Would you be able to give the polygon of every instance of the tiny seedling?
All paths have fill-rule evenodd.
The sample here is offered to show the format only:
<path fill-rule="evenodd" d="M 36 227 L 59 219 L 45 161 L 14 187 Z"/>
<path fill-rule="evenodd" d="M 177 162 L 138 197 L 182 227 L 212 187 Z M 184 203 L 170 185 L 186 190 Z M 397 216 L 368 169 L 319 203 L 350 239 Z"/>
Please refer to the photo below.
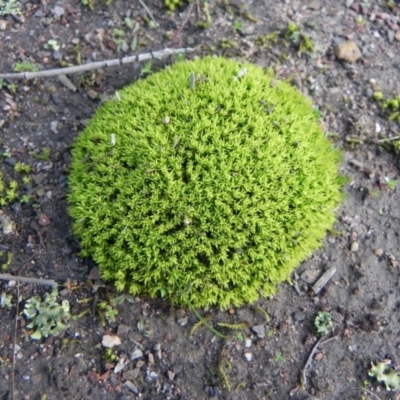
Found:
<path fill-rule="evenodd" d="M 242 28 L 243 24 L 241 21 L 237 20 L 235 20 L 233 24 L 233 28 L 236 30 L 240 30 Z"/>
<path fill-rule="evenodd" d="M 31 171 L 31 166 L 27 164 L 21 162 L 17 162 L 14 166 L 14 170 L 19 173 L 30 173 Z"/>
<path fill-rule="evenodd" d="M 19 72 L 35 72 L 39 70 L 37 67 L 26 61 L 21 61 L 23 62 L 16 62 L 14 66 L 14 71 Z"/>
<path fill-rule="evenodd" d="M 27 328 L 35 330 L 30 337 L 37 340 L 50 335 L 56 335 L 64 330 L 68 327 L 67 322 L 70 317 L 70 309 L 68 300 L 63 300 L 60 305 L 56 300 L 58 293 L 57 288 L 53 287 L 50 293 L 46 293 L 43 299 L 38 296 L 34 296 L 26 301 L 23 313 L 28 320 Z"/>
<path fill-rule="evenodd" d="M 29 197 L 31 196 L 26 195 L 22 195 L 20 201 L 20 203 L 24 204 L 28 204 L 29 203 L 31 198 Z"/>
<path fill-rule="evenodd" d="M 282 356 L 281 352 L 278 351 L 276 354 L 274 360 L 275 358 L 275 362 L 280 362 L 284 360 L 283 356 Z"/>
<path fill-rule="evenodd" d="M 111 305 L 106 302 L 101 302 L 97 304 L 97 306 L 101 316 L 105 316 L 104 317 L 109 323 L 117 321 L 116 320 L 116 318 L 119 313 L 117 309 L 112 307 Z"/>
<path fill-rule="evenodd" d="M 316 328 L 318 334 L 322 336 L 329 334 L 333 326 L 332 321 L 331 315 L 327 312 L 323 312 L 319 311 L 315 319 L 314 324 Z"/>
<path fill-rule="evenodd" d="M 51 152 L 51 150 L 50 149 L 46 147 L 47 148 L 43 148 L 41 152 L 37 152 L 33 151 L 29 152 L 29 154 L 38 160 L 45 161 L 49 160 Z"/>
<path fill-rule="evenodd" d="M 392 190 L 394 190 L 396 188 L 398 181 L 396 180 L 389 180 L 387 183 L 388 188 Z"/>
<path fill-rule="evenodd" d="M 103 356 L 103 360 L 107 363 L 111 363 L 118 360 L 118 356 L 115 354 L 114 350 L 110 348 L 106 348 L 104 353 Z"/>
<path fill-rule="evenodd" d="M 241 343 L 242 342 L 244 341 L 244 338 L 242 333 L 238 332 L 239 333 L 236 333 L 235 337 L 237 341 Z"/>
<path fill-rule="evenodd" d="M 5 308 L 10 309 L 12 305 L 11 301 L 12 299 L 12 295 L 9 295 L 4 292 L 3 292 L 0 297 L 0 306 L 1 308 Z"/>
<path fill-rule="evenodd" d="M 57 51 L 60 49 L 60 46 L 56 40 L 52 39 L 49 39 L 46 44 L 43 45 L 44 49 L 48 50 L 52 50 Z"/>
<path fill-rule="evenodd" d="M 141 70 L 140 75 L 143 76 L 150 74 L 152 71 L 151 72 L 152 67 L 152 63 L 150 59 L 149 61 L 146 62 L 144 67 Z"/>
<path fill-rule="evenodd" d="M 374 365 L 373 362 L 371 368 L 369 371 L 369 376 L 373 377 L 379 382 L 383 383 L 387 390 L 400 390 L 400 376 L 394 369 L 390 368 L 391 360 L 385 360 Z"/>
<path fill-rule="evenodd" d="M 6 1 L 0 0 L 0 15 L 20 15 L 21 13 L 21 6 L 19 2 L 15 0 L 10 0 Z"/>
<path fill-rule="evenodd" d="M 324 311 L 319 311 L 314 321 L 314 325 L 317 330 L 318 335 L 324 336 L 328 334 L 332 329 L 333 324 L 332 323 L 332 319 L 331 314 L 328 313 Z"/>
<path fill-rule="evenodd" d="M 164 2 L 166 7 L 171 11 L 173 11 L 177 8 L 181 6 L 188 1 L 182 0 L 165 0 Z"/>

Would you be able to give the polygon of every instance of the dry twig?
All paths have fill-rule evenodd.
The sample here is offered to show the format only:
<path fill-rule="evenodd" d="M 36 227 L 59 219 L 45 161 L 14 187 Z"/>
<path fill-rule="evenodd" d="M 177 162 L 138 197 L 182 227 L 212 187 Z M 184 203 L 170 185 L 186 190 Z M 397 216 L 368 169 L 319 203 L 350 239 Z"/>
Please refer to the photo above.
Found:
<path fill-rule="evenodd" d="M 146 5 L 143 0 L 139 0 L 140 3 L 147 13 L 152 20 L 157 26 L 159 25 L 152 14 L 150 10 Z"/>
<path fill-rule="evenodd" d="M 191 14 L 194 4 L 194 2 L 192 2 L 189 7 L 188 12 L 187 10 L 187 15 L 185 19 L 181 25 L 174 34 L 171 41 L 172 41 L 172 43 L 176 42 L 185 25 L 187 24 L 190 18 Z"/>
<path fill-rule="evenodd" d="M 138 54 L 133 56 L 129 56 L 118 59 L 106 60 L 97 62 L 93 62 L 81 65 L 70 67 L 34 72 L 8 73 L 0 74 L 0 79 L 31 79 L 78 73 L 87 71 L 114 66 L 119 66 L 131 63 L 143 61 L 151 59 L 160 59 L 172 55 L 196 51 L 194 48 L 180 48 L 176 49 L 166 48 L 162 50 L 153 52 Z"/>
<path fill-rule="evenodd" d="M 333 336 L 333 337 L 327 339 L 323 341 L 324 337 L 322 337 L 317 341 L 312 350 L 308 358 L 306 363 L 303 368 L 301 372 L 300 381 L 300 386 L 302 389 L 306 390 L 306 370 L 311 362 L 313 358 L 316 351 L 317 351 L 318 347 L 328 343 L 328 342 L 337 338 L 337 336 Z"/>
<path fill-rule="evenodd" d="M 4 280 L 20 282 L 35 284 L 38 284 L 50 286 L 58 286 L 58 285 L 54 280 L 44 279 L 33 278 L 27 277 L 23 277 L 19 275 L 17 276 L 9 274 L 0 274 L 0 280 Z"/>

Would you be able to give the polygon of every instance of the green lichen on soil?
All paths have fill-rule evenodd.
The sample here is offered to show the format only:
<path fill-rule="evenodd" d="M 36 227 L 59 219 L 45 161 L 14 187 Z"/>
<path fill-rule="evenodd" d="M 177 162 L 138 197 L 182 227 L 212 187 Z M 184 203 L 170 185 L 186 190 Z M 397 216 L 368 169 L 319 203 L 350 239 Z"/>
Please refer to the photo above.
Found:
<path fill-rule="evenodd" d="M 325 137 L 310 102 L 287 83 L 277 81 L 271 73 L 253 65 L 220 58 L 209 58 L 180 62 L 123 89 L 111 100 L 101 106 L 85 130 L 78 136 L 74 145 L 70 177 L 69 211 L 74 220 L 73 229 L 81 243 L 83 255 L 93 257 L 106 280 L 114 280 L 119 290 L 128 289 L 131 294 L 166 298 L 173 303 L 195 307 L 216 305 L 222 308 L 253 302 L 261 295 L 270 295 L 298 264 L 319 247 L 327 229 L 331 229 L 335 218 L 335 211 L 342 197 L 341 190 L 342 179 L 338 172 L 340 154 Z"/>

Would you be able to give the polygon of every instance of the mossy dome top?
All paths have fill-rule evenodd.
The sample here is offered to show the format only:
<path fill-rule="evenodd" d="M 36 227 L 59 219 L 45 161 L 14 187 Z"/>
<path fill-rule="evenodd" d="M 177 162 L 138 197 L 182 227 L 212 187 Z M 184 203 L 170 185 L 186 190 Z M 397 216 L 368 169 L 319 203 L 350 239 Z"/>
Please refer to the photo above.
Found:
<path fill-rule="evenodd" d="M 271 73 L 254 65 L 221 58 L 208 58 L 179 62 L 125 88 L 101 106 L 84 131 L 78 136 L 74 145 L 70 177 L 69 210 L 73 220 L 73 230 L 81 242 L 83 254 L 92 257 L 99 266 L 104 279 L 115 281 L 118 289 L 128 289 L 132 294 L 164 297 L 173 303 L 197 307 L 215 304 L 221 308 L 255 301 L 259 295 L 270 295 L 278 283 L 286 279 L 295 267 L 320 245 L 327 229 L 331 228 L 341 196 L 341 180 L 338 170 L 339 154 L 325 137 L 310 102 L 290 85 L 275 79 Z"/>

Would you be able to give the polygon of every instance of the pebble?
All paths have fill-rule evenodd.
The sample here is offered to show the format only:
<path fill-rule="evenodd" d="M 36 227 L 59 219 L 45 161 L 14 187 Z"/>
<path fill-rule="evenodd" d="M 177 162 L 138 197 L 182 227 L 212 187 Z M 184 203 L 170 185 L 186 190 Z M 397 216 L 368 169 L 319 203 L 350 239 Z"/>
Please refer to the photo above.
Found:
<path fill-rule="evenodd" d="M 15 230 L 15 225 L 14 223 L 8 216 L 4 215 L 0 215 L 0 226 L 2 227 L 2 231 L 4 235 L 12 234 Z"/>
<path fill-rule="evenodd" d="M 359 249 L 359 243 L 357 242 L 353 242 L 351 245 L 351 251 L 353 252 L 357 252 Z"/>
<path fill-rule="evenodd" d="M 128 332 L 130 329 L 130 327 L 123 324 L 120 324 L 117 329 L 117 335 L 121 335 Z M 99 274 L 98 277 L 96 280 L 100 278 Z M 87 278 L 90 279 L 94 279 L 92 278 Z"/>
<path fill-rule="evenodd" d="M 50 129 L 53 133 L 57 133 L 58 121 L 52 121 L 50 124 Z"/>
<path fill-rule="evenodd" d="M 103 347 L 112 348 L 116 346 L 121 345 L 121 341 L 119 337 L 116 335 L 104 335 L 102 339 L 102 343 Z"/>
<path fill-rule="evenodd" d="M 95 100 L 99 98 L 99 96 L 97 92 L 93 90 L 88 90 L 87 93 L 88 97 L 93 100 Z"/>
<path fill-rule="evenodd" d="M 162 344 L 158 343 L 154 346 L 154 351 L 157 358 L 160 359 L 162 358 L 161 345 Z"/>
<path fill-rule="evenodd" d="M 43 226 L 41 227 L 45 227 L 49 225 L 50 225 L 50 221 L 49 217 L 45 214 L 41 214 L 38 221 L 39 225 Z"/>
<path fill-rule="evenodd" d="M 265 326 L 263 325 L 255 325 L 257 326 L 253 326 L 251 329 L 257 336 L 257 337 L 261 339 L 265 338 Z"/>
<path fill-rule="evenodd" d="M 245 346 L 246 348 L 250 348 L 252 344 L 252 340 L 250 338 L 246 338 L 245 341 Z"/>
<path fill-rule="evenodd" d="M 167 372 L 167 376 L 170 381 L 173 381 L 175 377 L 175 373 L 173 371 L 169 370 Z"/>
<path fill-rule="evenodd" d="M 398 42 L 399 40 L 400 42 L 400 31 L 398 31 L 397 33 L 396 31 L 395 38 Z"/>
<path fill-rule="evenodd" d="M 54 13 L 56 17 L 60 17 L 60 16 L 64 15 L 65 11 L 65 9 L 63 7 L 59 6 L 56 5 L 53 10 Z"/>
<path fill-rule="evenodd" d="M 312 269 L 310 268 L 306 270 L 299 276 L 305 282 L 309 284 L 311 284 L 315 283 L 321 273 L 322 272 L 318 269 Z"/>
<path fill-rule="evenodd" d="M 131 354 L 130 358 L 132 359 L 130 360 L 133 360 L 143 357 L 143 352 L 139 349 L 135 349 Z"/>
<path fill-rule="evenodd" d="M 139 393 L 139 391 L 136 387 L 131 381 L 127 380 L 124 384 L 126 387 L 136 395 L 140 394 Z"/>
<path fill-rule="evenodd" d="M 187 325 L 188 321 L 188 317 L 186 315 L 185 317 L 181 317 L 177 318 L 177 322 L 180 326 L 184 326 Z"/>
<path fill-rule="evenodd" d="M 147 381 L 151 382 L 157 380 L 158 378 L 158 374 L 152 371 L 153 372 L 148 373 L 147 380 Z"/>
<path fill-rule="evenodd" d="M 252 361 L 252 353 L 247 352 L 243 354 L 245 355 L 244 356 L 247 361 L 250 362 Z"/>
<path fill-rule="evenodd" d="M 53 60 L 57 61 L 61 60 L 62 56 L 61 52 L 57 50 L 54 50 L 52 54 Z"/>
<path fill-rule="evenodd" d="M 304 313 L 299 311 L 295 311 L 292 315 L 294 320 L 297 322 L 301 322 L 305 320 L 305 315 Z"/>
<path fill-rule="evenodd" d="M 314 359 L 316 361 L 320 361 L 323 357 L 323 353 L 319 352 L 320 353 L 315 354 Z"/>
<path fill-rule="evenodd" d="M 362 56 L 360 51 L 357 45 L 354 41 L 349 40 L 342 43 L 336 46 L 334 50 L 336 57 L 340 60 L 350 63 L 354 63 Z"/>

